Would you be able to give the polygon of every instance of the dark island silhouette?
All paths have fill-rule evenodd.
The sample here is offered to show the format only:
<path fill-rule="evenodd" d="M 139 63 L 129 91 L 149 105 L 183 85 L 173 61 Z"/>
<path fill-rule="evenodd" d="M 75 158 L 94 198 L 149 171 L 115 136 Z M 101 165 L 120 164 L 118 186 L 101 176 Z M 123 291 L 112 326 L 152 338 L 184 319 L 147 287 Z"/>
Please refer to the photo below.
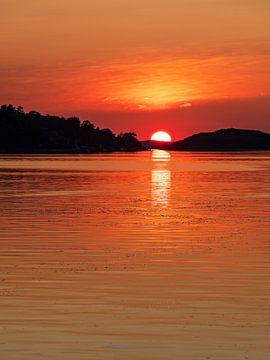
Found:
<path fill-rule="evenodd" d="M 126 151 L 137 151 L 141 150 L 141 144 L 137 138 L 136 134 L 132 132 L 122 133 L 115 135 L 109 128 L 101 129 L 95 126 L 88 120 L 81 122 L 79 118 L 75 117 L 66 118 L 52 115 L 42 115 L 36 111 L 31 111 L 26 114 L 21 106 L 15 107 L 12 105 L 2 105 L 0 109 L 0 152 L 3 153 L 91 153 L 105 152 Z"/>
<path fill-rule="evenodd" d="M 256 130 L 245 130 L 232 128 L 219 130 L 212 132 L 204 132 L 192 135 L 182 140 L 170 143 L 157 141 L 139 141 L 136 134 L 132 132 L 122 133 L 115 135 L 109 128 L 101 129 L 95 126 L 88 120 L 81 122 L 79 118 L 75 117 L 66 118 L 52 115 L 42 115 L 36 111 L 31 111 L 26 114 L 21 106 L 15 107 L 12 105 L 2 105 L 0 108 L 0 153 L 9 154 L 21 153 L 40 154 L 45 153 L 49 154 L 88 153 L 117 152 L 129 152 L 150 149 L 158 149 L 182 151 L 243 151 L 270 150 L 270 134 Z"/>
<path fill-rule="evenodd" d="M 228 129 L 222 129 L 212 132 L 202 132 L 188 137 L 183 140 L 172 143 L 166 146 L 167 149 L 185 151 L 240 151 L 263 150 L 270 150 L 270 134 L 261 131 L 255 130 L 250 130 L 230 128 Z"/>

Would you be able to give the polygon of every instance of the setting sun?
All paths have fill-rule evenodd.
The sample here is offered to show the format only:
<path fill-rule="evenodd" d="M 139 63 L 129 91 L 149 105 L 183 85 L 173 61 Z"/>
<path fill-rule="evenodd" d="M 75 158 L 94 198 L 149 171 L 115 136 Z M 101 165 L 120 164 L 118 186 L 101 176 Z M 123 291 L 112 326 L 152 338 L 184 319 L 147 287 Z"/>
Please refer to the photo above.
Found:
<path fill-rule="evenodd" d="M 157 141 L 170 142 L 172 141 L 170 140 L 172 140 L 170 135 L 166 132 L 162 131 L 157 131 L 159 132 L 155 132 L 151 137 L 151 140 Z"/>

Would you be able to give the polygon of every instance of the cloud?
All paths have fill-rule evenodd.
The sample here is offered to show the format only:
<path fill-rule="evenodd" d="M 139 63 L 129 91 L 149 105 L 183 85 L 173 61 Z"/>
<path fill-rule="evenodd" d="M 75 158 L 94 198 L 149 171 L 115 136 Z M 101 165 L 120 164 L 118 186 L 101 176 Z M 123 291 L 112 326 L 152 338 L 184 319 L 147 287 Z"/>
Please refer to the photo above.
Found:
<path fill-rule="evenodd" d="M 179 106 L 179 108 L 187 108 L 192 106 L 193 104 L 190 102 L 183 102 L 185 103 L 180 103 Z"/>

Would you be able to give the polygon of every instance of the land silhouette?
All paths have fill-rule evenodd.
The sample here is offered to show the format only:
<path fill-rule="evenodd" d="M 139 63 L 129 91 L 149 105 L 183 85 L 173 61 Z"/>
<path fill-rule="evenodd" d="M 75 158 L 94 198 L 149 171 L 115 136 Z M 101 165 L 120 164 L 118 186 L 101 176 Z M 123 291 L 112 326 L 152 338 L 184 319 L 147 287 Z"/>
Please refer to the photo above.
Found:
<path fill-rule="evenodd" d="M 81 121 L 76 117 L 72 117 L 66 118 L 53 115 L 43 115 L 36 111 L 31 111 L 26 114 L 21 106 L 16 107 L 12 105 L 2 105 L 0 109 L 0 153 L 74 153 L 125 152 L 138 151 L 147 149 L 156 148 L 168 150 L 185 151 L 237 151 L 260 150 L 270 150 L 270 134 L 257 130 L 227 129 L 223 129 L 212 132 L 203 132 L 172 143 L 153 141 L 149 140 L 140 142 L 134 132 L 127 132 L 116 135 L 108 128 L 100 129 L 88 120 Z"/>
<path fill-rule="evenodd" d="M 167 148 L 174 150 L 191 151 L 237 151 L 260 150 L 270 150 L 270 134 L 261 131 L 255 130 L 251 130 L 230 128 L 228 129 L 222 129 L 212 132 L 204 132 L 196 134 L 179 141 L 167 145 Z"/>
<path fill-rule="evenodd" d="M 75 117 L 66 118 L 52 115 L 42 115 L 36 111 L 31 111 L 26 114 L 21 106 L 15 107 L 12 105 L 2 105 L 0 109 L 0 151 L 3 153 L 91 153 L 102 152 L 125 151 L 136 151 L 141 150 L 141 144 L 138 140 L 136 134 L 132 132 L 121 133 L 117 136 L 108 128 L 101 129 L 95 126 L 88 120 L 81 122 L 79 118 Z"/>

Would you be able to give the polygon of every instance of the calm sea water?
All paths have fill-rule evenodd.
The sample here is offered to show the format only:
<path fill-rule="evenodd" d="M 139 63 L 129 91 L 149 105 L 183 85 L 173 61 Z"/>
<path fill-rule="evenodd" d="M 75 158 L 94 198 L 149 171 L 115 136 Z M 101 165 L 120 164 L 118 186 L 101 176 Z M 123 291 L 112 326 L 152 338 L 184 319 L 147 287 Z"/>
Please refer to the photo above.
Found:
<path fill-rule="evenodd" d="M 0 156 L 0 360 L 78 360 L 82 359 L 121 360 L 164 360 L 239 359 L 268 360 L 270 356 L 270 222 L 270 153 L 180 153 L 155 150 L 134 154 L 46 156 Z"/>

